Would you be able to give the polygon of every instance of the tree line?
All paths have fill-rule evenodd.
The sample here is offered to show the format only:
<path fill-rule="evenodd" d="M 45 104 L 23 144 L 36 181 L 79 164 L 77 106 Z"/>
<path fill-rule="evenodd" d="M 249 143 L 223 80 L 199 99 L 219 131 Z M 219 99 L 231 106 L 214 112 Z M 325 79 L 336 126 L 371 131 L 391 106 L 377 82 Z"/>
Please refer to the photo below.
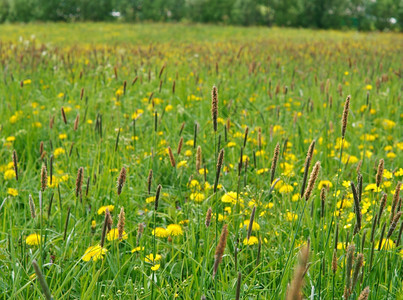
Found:
<path fill-rule="evenodd" d="M 331 29 L 345 29 L 352 28 L 360 30 L 403 30 L 403 0 L 0 0 L 0 22 L 62 21 L 72 22 L 77 21 L 110 21 L 133 22 L 151 21 L 166 22 L 181 22 L 181 21 L 249 26 L 253 25 L 299 27 Z"/>

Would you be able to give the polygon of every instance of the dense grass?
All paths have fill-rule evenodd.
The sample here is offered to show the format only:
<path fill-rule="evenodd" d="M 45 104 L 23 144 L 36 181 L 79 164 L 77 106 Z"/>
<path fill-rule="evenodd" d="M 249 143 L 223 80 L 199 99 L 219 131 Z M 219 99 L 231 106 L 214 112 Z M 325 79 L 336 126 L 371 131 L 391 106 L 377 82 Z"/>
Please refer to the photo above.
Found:
<path fill-rule="evenodd" d="M 364 254 L 364 265 L 349 299 L 356 299 L 367 285 L 370 290 L 369 300 L 402 298 L 403 252 L 401 237 L 402 220 L 388 239 L 395 189 L 402 177 L 403 128 L 401 54 L 403 39 L 401 34 L 366 34 L 301 30 L 150 24 L 134 25 L 102 24 L 62 24 L 8 25 L 0 27 L 0 55 L 3 73 L 0 84 L 1 139 L 0 292 L 4 299 L 36 299 L 44 295 L 31 263 L 36 259 L 55 299 L 90 299 L 105 298 L 166 299 L 235 298 L 238 272 L 242 274 L 240 297 L 248 299 L 284 299 L 298 261 L 298 253 L 305 244 L 309 249 L 309 264 L 305 271 L 304 299 L 342 299 L 346 284 L 346 245 L 355 245 L 354 257 Z M 117 227 L 119 211 L 124 207 L 126 240 L 105 241 L 103 259 L 85 261 L 87 248 L 100 244 L 105 214 L 98 209 L 112 204 L 113 229 Z M 300 197 L 306 154 L 313 139 L 317 142 L 307 178 L 317 160 L 322 164 L 309 201 Z M 357 184 L 358 173 L 363 179 L 360 207 L 362 218 L 361 228 L 355 235 L 356 217 L 350 180 Z M 228 225 L 228 237 L 223 257 L 216 276 L 212 276 L 216 246 L 224 224 Z M 218 130 L 214 133 L 211 110 L 211 92 L 214 85 L 218 87 Z M 341 119 L 347 95 L 352 95 L 345 138 L 341 140 Z M 219 149 L 225 151 L 218 192 L 213 193 Z M 53 180 L 41 194 L 41 170 L 45 164 L 49 177 L 53 154 Z M 250 246 L 246 241 L 248 227 L 241 225 L 250 218 L 254 206 L 256 211 Z M 272 185 L 270 169 L 276 143 L 281 147 Z M 127 179 L 119 196 L 116 190 L 121 167 L 127 168 Z M 76 178 L 80 166 L 84 169 L 82 192 L 76 198 Z M 381 158 L 385 165 L 379 190 L 374 186 Z M 165 237 L 153 237 L 154 227 L 166 227 L 175 223 L 174 230 L 162 231 Z M 372 223 L 379 212 L 383 193 L 388 196 L 380 222 Z M 18 182 L 13 172 L 12 150 L 18 155 Z M 199 145 L 202 151 L 201 169 L 196 173 L 196 150 Z M 159 184 L 163 187 L 156 212 L 153 197 Z M 41 236 L 41 243 L 30 246 L 28 236 L 35 233 Z M 205 215 L 210 206 L 213 213 L 210 227 L 205 227 Z M 153 263 L 144 258 L 151 253 L 161 254 L 160 261 Z M 150 195 L 146 187 L 150 168 L 153 172 Z M 35 219 L 30 215 L 29 194 L 35 205 Z M 176 165 L 172 167 L 167 148 L 171 146 Z M 337 258 L 337 271 L 331 271 L 334 252 Z M 176 153 L 181 136 L 184 140 L 181 154 Z M 67 124 L 62 120 L 61 107 L 65 110 Z M 139 224 L 144 224 L 144 233 L 139 236 Z M 395 216 L 400 209 L 398 203 L 394 208 Z M 319 197 L 324 187 L 325 201 Z M 73 126 L 79 115 L 77 131 Z M 242 169 L 238 170 L 242 152 Z"/>

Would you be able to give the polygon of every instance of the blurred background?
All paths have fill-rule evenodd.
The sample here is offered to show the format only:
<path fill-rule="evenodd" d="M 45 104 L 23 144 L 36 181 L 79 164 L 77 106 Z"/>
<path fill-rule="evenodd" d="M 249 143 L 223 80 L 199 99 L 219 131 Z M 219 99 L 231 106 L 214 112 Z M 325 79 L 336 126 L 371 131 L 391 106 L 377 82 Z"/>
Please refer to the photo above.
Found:
<path fill-rule="evenodd" d="M 330 29 L 385 30 L 401 31 L 403 27 L 403 0 L 262 0 L 0 0 L 0 22 L 63 21 L 71 22 L 82 21 L 143 22 L 147 21 L 164 22 L 191 22 L 249 26 L 253 25 L 268 26 L 279 26 Z"/>

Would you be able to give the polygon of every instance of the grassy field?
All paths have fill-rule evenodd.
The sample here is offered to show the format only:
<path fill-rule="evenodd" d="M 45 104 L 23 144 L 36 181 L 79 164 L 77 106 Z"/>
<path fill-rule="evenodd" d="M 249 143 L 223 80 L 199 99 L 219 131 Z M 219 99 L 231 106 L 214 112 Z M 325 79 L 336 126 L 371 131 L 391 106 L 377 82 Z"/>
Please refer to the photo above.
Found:
<path fill-rule="evenodd" d="M 156 24 L 131 25 L 85 24 L 0 25 L 0 58 L 2 70 L 0 85 L 0 159 L 0 295 L 2 299 L 38 299 L 49 293 L 57 299 L 350 299 L 402 299 L 403 258 L 400 183 L 403 177 L 402 34 L 311 31 L 307 30 Z"/>

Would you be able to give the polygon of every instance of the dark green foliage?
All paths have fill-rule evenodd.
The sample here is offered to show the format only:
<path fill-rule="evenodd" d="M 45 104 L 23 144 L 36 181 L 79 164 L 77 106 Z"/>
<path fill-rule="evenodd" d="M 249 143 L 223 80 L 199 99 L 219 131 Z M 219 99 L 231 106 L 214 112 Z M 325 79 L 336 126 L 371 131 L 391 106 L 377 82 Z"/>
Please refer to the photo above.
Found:
<path fill-rule="evenodd" d="M 269 26 L 276 26 L 343 29 L 352 28 L 360 30 L 401 30 L 403 22 L 403 0 L 380 0 L 376 1 L 364 0 L 227 0 L 96 0 L 0 0 L 0 22 L 60 21 L 105 21 L 116 20 L 126 22 L 153 21 L 162 22 L 170 22 L 185 21 L 207 23 L 230 24 L 248 26 L 252 25 Z"/>

